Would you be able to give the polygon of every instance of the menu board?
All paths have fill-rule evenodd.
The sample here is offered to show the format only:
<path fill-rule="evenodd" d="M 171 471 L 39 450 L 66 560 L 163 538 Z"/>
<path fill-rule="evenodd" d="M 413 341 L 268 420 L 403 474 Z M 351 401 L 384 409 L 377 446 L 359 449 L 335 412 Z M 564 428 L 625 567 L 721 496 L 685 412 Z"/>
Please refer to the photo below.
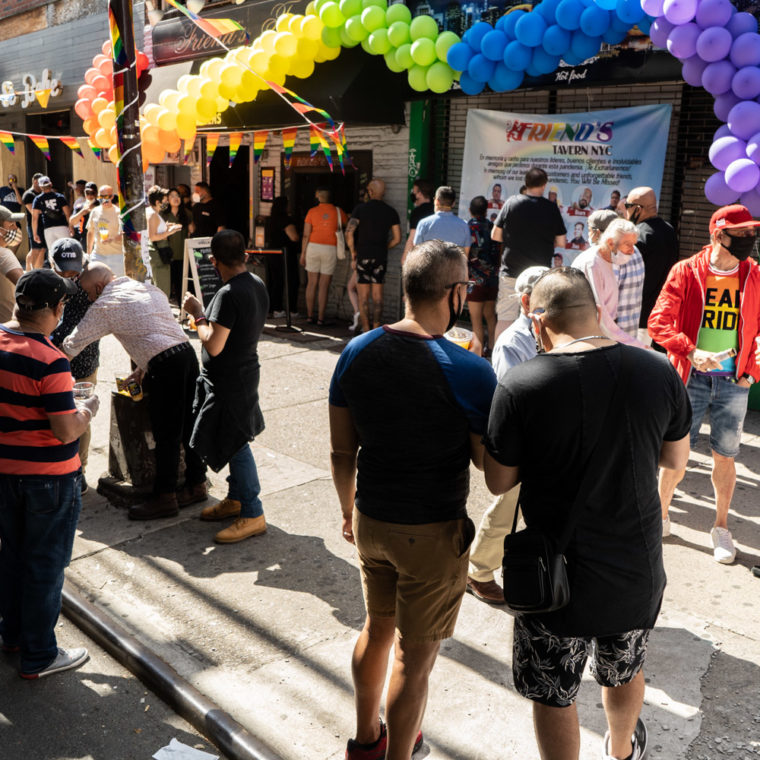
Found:
<path fill-rule="evenodd" d="M 211 250 L 211 237 L 189 238 L 185 242 L 185 257 L 193 277 L 193 282 L 197 284 L 201 294 L 204 307 L 208 304 L 222 284 L 221 278 L 209 258 Z"/>

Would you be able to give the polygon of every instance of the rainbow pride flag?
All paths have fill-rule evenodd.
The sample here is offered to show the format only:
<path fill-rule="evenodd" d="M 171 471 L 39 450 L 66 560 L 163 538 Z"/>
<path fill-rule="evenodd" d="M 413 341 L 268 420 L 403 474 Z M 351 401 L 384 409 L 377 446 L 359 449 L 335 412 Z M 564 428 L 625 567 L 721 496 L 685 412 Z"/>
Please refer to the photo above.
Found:
<path fill-rule="evenodd" d="M 333 161 L 331 152 L 329 144 L 327 140 L 324 136 L 323 131 L 318 127 L 324 125 L 318 125 L 315 131 L 316 131 L 319 142 L 326 159 L 331 172 L 334 170 Z"/>
<path fill-rule="evenodd" d="M 258 163 L 259 160 L 264 150 L 269 132 L 268 130 L 260 130 L 254 132 L 254 163 Z"/>
<path fill-rule="evenodd" d="M 290 168 L 293 150 L 297 136 L 298 128 L 288 128 L 282 130 L 281 134 L 284 152 L 284 167 L 286 170 Z"/>
<path fill-rule="evenodd" d="M 220 137 L 220 133 L 206 133 L 206 155 L 207 165 L 210 165 L 219 142 Z"/>
<path fill-rule="evenodd" d="M 60 137 L 61 142 L 75 152 L 81 157 L 83 156 L 78 140 L 76 138 L 69 136 Z"/>
<path fill-rule="evenodd" d="M 15 152 L 15 142 L 13 136 L 10 132 L 4 131 L 0 131 L 0 141 L 13 155 Z"/>
<path fill-rule="evenodd" d="M 246 42 L 250 41 L 250 36 L 244 28 L 237 22 L 232 19 L 218 19 L 202 18 L 174 0 L 166 0 L 170 5 L 178 10 L 193 21 L 198 27 L 211 36 L 215 38 L 237 31 L 244 31 L 246 38 Z"/>
<path fill-rule="evenodd" d="M 319 132 L 315 125 L 311 124 L 310 127 L 310 156 L 313 157 L 316 155 L 320 147 Z"/>
<path fill-rule="evenodd" d="M 39 135 L 28 135 L 30 139 L 43 154 L 48 162 L 52 161 L 51 160 L 51 156 L 49 150 L 49 145 L 48 140 L 46 137 Z"/>
<path fill-rule="evenodd" d="M 89 137 L 87 141 L 90 148 L 98 160 L 100 160 L 102 156 L 102 149 L 94 143 L 92 141 Z"/>
<path fill-rule="evenodd" d="M 231 133 L 229 137 L 229 167 L 231 168 L 234 161 L 238 152 L 240 145 L 242 141 L 242 133 Z"/>
<path fill-rule="evenodd" d="M 113 11 L 109 3 L 109 29 L 112 46 L 112 57 L 115 64 L 122 66 L 126 65 L 127 59 L 126 51 L 122 37 Z"/>

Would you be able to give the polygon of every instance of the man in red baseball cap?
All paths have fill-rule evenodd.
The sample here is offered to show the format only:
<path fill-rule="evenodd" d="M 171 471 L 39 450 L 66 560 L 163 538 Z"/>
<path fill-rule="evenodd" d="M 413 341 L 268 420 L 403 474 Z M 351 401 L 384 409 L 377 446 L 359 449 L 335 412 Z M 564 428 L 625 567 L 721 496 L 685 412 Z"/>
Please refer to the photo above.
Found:
<path fill-rule="evenodd" d="M 736 481 L 734 460 L 738 453 L 750 386 L 760 378 L 760 366 L 755 355 L 755 339 L 760 331 L 760 270 L 750 256 L 755 249 L 757 229 L 760 225 L 745 207 L 737 204 L 720 208 L 712 215 L 709 226 L 710 243 L 695 255 L 673 265 L 648 321 L 649 336 L 667 350 L 668 357 L 686 385 L 693 410 L 691 445 L 694 449 L 703 417 L 710 410 L 710 443 L 713 459 L 712 479 L 716 504 L 716 519 L 710 535 L 715 560 L 728 565 L 735 560 L 736 550 L 726 521 Z M 663 536 L 670 534 L 668 511 L 675 488 L 686 472 L 662 469 L 659 484 L 663 521 Z"/>

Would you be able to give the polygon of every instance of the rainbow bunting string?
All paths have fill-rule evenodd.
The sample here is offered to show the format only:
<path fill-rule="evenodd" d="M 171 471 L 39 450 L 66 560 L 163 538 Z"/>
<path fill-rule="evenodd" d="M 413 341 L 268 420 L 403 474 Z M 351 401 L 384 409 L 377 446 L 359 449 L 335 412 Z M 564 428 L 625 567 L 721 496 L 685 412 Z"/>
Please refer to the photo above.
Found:
<path fill-rule="evenodd" d="M 313 157 L 317 154 L 320 146 L 319 131 L 316 126 L 312 124 L 310 127 L 310 156 Z"/>
<path fill-rule="evenodd" d="M 94 143 L 88 138 L 87 142 L 90 148 L 98 160 L 100 160 L 102 155 L 102 149 Z"/>
<path fill-rule="evenodd" d="M 282 141 L 284 152 L 284 167 L 286 170 L 290 168 L 293 151 L 297 135 L 298 128 L 293 128 L 283 129 L 281 132 Z"/>
<path fill-rule="evenodd" d="M 15 142 L 13 137 L 11 133 L 4 131 L 0 131 L 0 141 L 13 155 L 15 152 Z"/>
<path fill-rule="evenodd" d="M 238 152 L 240 145 L 242 141 L 242 133 L 231 133 L 229 137 L 229 167 L 231 168 L 234 161 Z"/>
<path fill-rule="evenodd" d="M 39 135 L 29 135 L 29 138 L 43 154 L 48 162 L 52 161 L 51 160 L 51 156 L 49 150 L 49 143 L 47 138 L 43 136 Z"/>
<path fill-rule="evenodd" d="M 75 152 L 81 157 L 83 156 L 78 140 L 76 138 L 69 136 L 64 136 L 60 138 L 61 142 Z"/>
<path fill-rule="evenodd" d="M 334 170 L 332 155 L 328 142 L 324 136 L 323 132 L 320 128 L 321 125 L 317 125 L 316 132 L 320 145 L 331 172 Z"/>
<path fill-rule="evenodd" d="M 254 147 L 254 163 L 258 163 L 259 160 L 264 150 L 269 132 L 268 130 L 260 130 L 254 132 L 254 139 L 253 143 Z"/>
<path fill-rule="evenodd" d="M 246 38 L 246 42 L 250 41 L 250 36 L 244 28 L 237 22 L 232 19 L 227 18 L 223 19 L 215 19 L 203 18 L 188 9 L 174 0 L 167 0 L 168 3 L 196 23 L 204 32 L 217 39 L 223 35 L 238 31 L 244 31 Z"/>
<path fill-rule="evenodd" d="M 220 137 L 220 133 L 209 133 L 205 136 L 207 137 L 206 144 L 206 156 L 207 164 L 210 165 L 219 142 Z"/>

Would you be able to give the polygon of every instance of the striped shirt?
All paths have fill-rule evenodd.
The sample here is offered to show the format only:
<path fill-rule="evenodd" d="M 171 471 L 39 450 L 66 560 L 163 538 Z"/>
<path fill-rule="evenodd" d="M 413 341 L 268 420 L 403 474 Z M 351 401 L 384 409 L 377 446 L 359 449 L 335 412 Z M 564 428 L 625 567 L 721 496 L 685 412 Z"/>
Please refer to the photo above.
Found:
<path fill-rule="evenodd" d="M 64 476 L 77 472 L 80 468 L 78 440 L 64 445 L 52 434 L 49 416 L 76 413 L 73 395 L 73 383 L 68 359 L 42 334 L 17 332 L 0 324 L 0 474 Z"/>
<path fill-rule="evenodd" d="M 616 322 L 620 328 L 632 337 L 636 337 L 639 325 L 639 321 L 642 305 L 642 296 L 645 272 L 644 261 L 638 249 L 634 247 L 634 252 L 622 266 L 613 265 L 613 269 L 619 284 L 617 314 Z"/>

